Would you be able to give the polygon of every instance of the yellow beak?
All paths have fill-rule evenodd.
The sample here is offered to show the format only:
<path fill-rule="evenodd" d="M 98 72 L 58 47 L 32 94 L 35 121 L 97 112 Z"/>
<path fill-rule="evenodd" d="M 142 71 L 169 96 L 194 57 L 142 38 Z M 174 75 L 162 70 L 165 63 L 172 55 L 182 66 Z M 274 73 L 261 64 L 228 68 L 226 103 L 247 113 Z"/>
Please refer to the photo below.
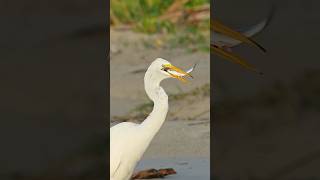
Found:
<path fill-rule="evenodd" d="M 258 48 L 264 52 L 266 51 L 263 47 L 250 38 L 245 36 L 238 32 L 234 31 L 230 28 L 224 25 L 218 21 L 216 20 L 212 20 L 211 23 L 211 29 L 216 32 L 223 34 L 237 40 Z M 221 57 L 231 61 L 234 63 L 238 64 L 248 69 L 256 72 L 260 74 L 262 74 L 262 73 L 248 63 L 242 58 L 235 54 L 227 51 L 225 50 L 221 47 L 214 45 L 216 44 L 211 44 L 211 52 Z"/>
<path fill-rule="evenodd" d="M 166 72 L 171 75 L 170 76 L 179 80 L 183 82 L 187 82 L 187 80 L 183 77 L 188 76 L 192 78 L 194 77 L 190 74 L 182 70 L 181 69 L 170 64 L 165 64 L 164 66 L 163 64 L 163 69 L 166 69 Z"/>
<path fill-rule="evenodd" d="M 258 71 L 258 70 L 248 63 L 242 58 L 235 54 L 230 52 L 228 52 L 222 49 L 212 45 L 211 48 L 212 53 L 213 53 L 221 57 L 231 61 L 232 62 L 240 65 L 246 68 L 247 69 L 251 70 L 257 73 L 262 74 L 262 72 Z"/>
<path fill-rule="evenodd" d="M 248 44 L 255 47 L 259 48 L 261 51 L 266 52 L 266 50 L 260 45 L 252 39 L 249 37 L 247 37 L 238 32 L 235 31 L 219 22 L 218 20 L 212 20 L 211 23 L 211 28 L 212 30 L 222 34 L 224 34 L 232 38 L 237 40 Z"/>

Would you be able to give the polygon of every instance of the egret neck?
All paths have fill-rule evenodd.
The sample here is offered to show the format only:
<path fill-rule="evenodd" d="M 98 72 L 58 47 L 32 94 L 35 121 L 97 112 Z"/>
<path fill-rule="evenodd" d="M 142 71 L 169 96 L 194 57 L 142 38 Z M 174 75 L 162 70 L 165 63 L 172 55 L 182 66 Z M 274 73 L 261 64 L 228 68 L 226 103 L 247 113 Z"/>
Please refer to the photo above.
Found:
<path fill-rule="evenodd" d="M 142 130 L 140 131 L 144 132 L 144 136 L 150 141 L 151 141 L 153 137 L 154 137 L 161 127 L 164 122 L 165 121 L 168 110 L 168 97 L 164 90 L 160 85 L 161 81 L 167 78 L 164 76 L 158 76 L 152 73 L 152 72 L 153 71 L 148 69 L 145 75 L 144 80 L 145 86 L 145 90 L 148 96 L 153 102 L 153 110 L 141 125 Z"/>

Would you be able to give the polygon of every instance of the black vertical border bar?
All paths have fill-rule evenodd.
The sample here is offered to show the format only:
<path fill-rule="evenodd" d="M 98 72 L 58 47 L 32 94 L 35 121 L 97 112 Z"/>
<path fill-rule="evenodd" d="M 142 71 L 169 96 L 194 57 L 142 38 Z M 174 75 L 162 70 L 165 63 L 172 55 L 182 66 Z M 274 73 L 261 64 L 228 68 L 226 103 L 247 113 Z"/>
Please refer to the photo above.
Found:
<path fill-rule="evenodd" d="M 109 137 L 105 139 L 108 139 L 107 146 L 107 152 L 106 150 L 107 155 L 105 156 L 107 156 L 106 161 L 107 159 L 107 165 L 106 172 L 107 170 L 107 175 L 106 179 L 108 179 L 109 176 L 110 178 L 110 170 L 109 172 L 110 163 L 110 122 L 109 124 L 110 120 L 110 0 L 107 0 L 107 9 L 105 14 L 106 14 L 106 38 L 106 62 L 106 103 L 107 101 L 106 113 L 105 118 L 106 116 L 106 121 L 107 127 L 106 125 L 107 131 L 107 137 Z"/>
<path fill-rule="evenodd" d="M 213 145 L 214 129 L 213 112 L 212 108 L 214 103 L 213 95 L 212 97 L 214 84 L 213 79 L 213 56 L 210 49 L 210 179 L 214 179 L 214 173 L 213 175 L 214 170 L 212 169 L 215 168 L 211 165 L 213 165 L 213 158 L 214 154 L 213 151 Z M 213 33 L 211 30 L 211 20 L 213 17 L 213 7 L 214 0 L 210 0 L 210 43 L 211 45 L 211 41 L 213 34 Z M 210 47 L 211 49 L 211 46 Z"/>

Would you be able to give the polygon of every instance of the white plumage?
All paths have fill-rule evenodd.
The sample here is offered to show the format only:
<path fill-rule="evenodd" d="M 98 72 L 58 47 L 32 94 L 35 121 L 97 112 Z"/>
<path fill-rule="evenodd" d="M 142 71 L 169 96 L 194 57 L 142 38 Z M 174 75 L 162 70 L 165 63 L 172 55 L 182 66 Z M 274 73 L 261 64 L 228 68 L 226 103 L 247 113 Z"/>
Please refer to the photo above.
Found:
<path fill-rule="evenodd" d="M 172 77 L 185 81 L 184 76 L 192 76 L 178 68 L 172 65 L 168 61 L 158 57 L 148 68 L 144 78 L 145 90 L 149 98 L 153 101 L 154 105 L 152 112 L 149 115 L 141 124 L 138 124 L 127 122 L 120 123 L 110 128 L 110 180 L 129 180 L 133 173 L 134 169 L 148 147 L 153 138 L 157 133 L 165 120 L 168 110 L 168 96 L 160 85 L 160 81 Z M 193 68 L 187 71 L 192 72 Z"/>

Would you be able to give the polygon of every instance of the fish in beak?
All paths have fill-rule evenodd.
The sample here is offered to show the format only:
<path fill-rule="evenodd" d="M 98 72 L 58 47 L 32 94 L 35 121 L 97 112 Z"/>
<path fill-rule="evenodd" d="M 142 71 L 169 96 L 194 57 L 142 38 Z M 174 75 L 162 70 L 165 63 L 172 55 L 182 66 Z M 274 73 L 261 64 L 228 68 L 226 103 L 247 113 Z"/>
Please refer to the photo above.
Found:
<path fill-rule="evenodd" d="M 240 33 L 236 31 L 235 31 L 228 27 L 222 24 L 220 21 L 216 20 L 212 20 L 211 27 L 212 30 L 218 33 L 220 33 L 225 35 L 229 37 L 237 40 L 250 45 L 254 47 L 256 47 L 260 49 L 261 51 L 266 52 L 265 48 L 264 48 L 252 39 L 249 37 L 247 37 Z"/>
<path fill-rule="evenodd" d="M 255 68 L 244 60 L 244 59 L 237 55 L 233 53 L 232 54 L 231 47 L 234 45 L 230 44 L 223 44 L 225 43 L 219 41 L 219 42 L 215 41 L 215 34 L 218 34 L 223 37 L 224 36 L 230 39 L 230 38 L 236 40 L 236 41 L 245 43 L 258 48 L 262 51 L 265 52 L 267 51 L 260 45 L 249 37 L 247 37 L 239 32 L 235 31 L 228 27 L 222 24 L 220 21 L 216 20 L 212 20 L 211 23 L 211 29 L 213 33 L 213 40 L 211 43 L 211 52 L 225 59 L 229 60 L 234 63 L 238 64 L 244 67 L 245 68 L 260 74 L 263 74 Z"/>
<path fill-rule="evenodd" d="M 187 82 L 186 78 L 184 77 L 188 77 L 193 78 L 193 77 L 190 73 L 194 70 L 195 66 L 195 65 L 191 68 L 186 71 L 183 70 L 170 64 L 167 64 L 163 65 L 162 71 L 163 70 L 165 70 L 171 77 L 179 80 L 183 82 Z"/>

